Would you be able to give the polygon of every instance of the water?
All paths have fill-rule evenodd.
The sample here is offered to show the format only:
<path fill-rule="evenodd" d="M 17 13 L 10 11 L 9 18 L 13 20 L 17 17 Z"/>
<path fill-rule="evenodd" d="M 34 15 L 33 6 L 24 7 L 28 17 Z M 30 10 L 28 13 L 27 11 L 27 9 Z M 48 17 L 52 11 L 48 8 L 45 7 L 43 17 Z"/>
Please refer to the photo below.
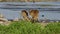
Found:
<path fill-rule="evenodd" d="M 52 20 L 60 20 L 60 11 L 39 11 L 39 19 L 45 19 L 46 18 Z M 5 9 L 0 9 L 0 13 L 4 15 L 5 18 L 9 19 L 22 18 L 21 13 L 22 12 L 18 10 L 18 11 Z M 44 17 L 41 16 L 44 15 Z"/>
<path fill-rule="evenodd" d="M 60 8 L 59 9 L 57 9 L 57 11 L 53 11 L 53 9 L 51 11 L 45 11 L 46 9 L 43 11 L 41 9 L 39 9 L 39 19 L 50 19 L 50 20 L 60 20 L 60 10 L 59 10 Z M 4 15 L 4 17 L 8 19 L 22 18 L 22 16 L 21 16 L 21 11 L 23 9 L 17 8 L 17 9 L 2 9 L 2 8 L 0 8 L 0 13 Z M 2 7 L 2 6 L 5 7 L 4 5 L 1 4 L 4 4 L 4 3 L 0 3 L 0 7 Z M 60 5 L 58 2 L 57 5 Z M 28 7 L 26 8 L 25 9 L 27 10 Z M 57 8 L 56 5 L 55 8 Z M 60 7 L 60 6 L 57 6 Z M 7 2 L 8 3 L 8 2 Z M 5 3 L 6 4 L 6 3 Z M 17 4 L 17 3 L 16 3 Z M 18 3 L 19 4 L 19 3 Z M 38 3 L 39 4 L 39 3 Z M 40 3 L 41 4 L 41 3 Z M 52 4 L 52 3 L 51 3 Z M 7 6 L 6 6 L 7 7 Z M 32 6 L 33 7 L 33 6 Z M 59 10 L 59 11 L 58 11 Z"/>
<path fill-rule="evenodd" d="M 20 17 L 20 13 L 19 12 L 21 11 L 15 11 L 4 9 L 0 9 L 0 13 L 3 14 L 5 18 L 10 19 L 19 18 Z"/>
<path fill-rule="evenodd" d="M 39 18 L 41 19 L 45 19 L 46 18 L 52 20 L 60 20 L 60 16 L 58 15 L 60 15 L 60 11 L 41 11 L 39 14 Z M 41 16 L 44 15 L 44 17 Z"/>

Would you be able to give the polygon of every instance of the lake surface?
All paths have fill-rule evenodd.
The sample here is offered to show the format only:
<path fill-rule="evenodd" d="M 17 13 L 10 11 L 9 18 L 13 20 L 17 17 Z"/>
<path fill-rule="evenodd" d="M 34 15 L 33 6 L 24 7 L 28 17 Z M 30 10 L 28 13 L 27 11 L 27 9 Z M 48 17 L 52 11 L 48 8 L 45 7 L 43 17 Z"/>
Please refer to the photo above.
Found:
<path fill-rule="evenodd" d="M 39 11 L 39 19 L 45 19 L 46 18 L 52 20 L 60 20 L 60 11 Z M 22 18 L 21 13 L 21 11 L 19 11 L 20 9 L 18 11 L 5 9 L 0 9 L 0 13 L 4 15 L 5 17 L 5 18 L 9 19 Z M 44 17 L 41 16 L 44 15 Z"/>
<path fill-rule="evenodd" d="M 22 18 L 21 14 L 21 10 L 23 10 L 19 8 L 15 9 L 2 9 L 1 6 L 3 6 L 3 5 L 1 5 L 5 3 L 0 3 L 0 9 L 0 13 L 4 15 L 5 18 L 9 19 Z M 60 20 L 60 8 L 54 11 L 53 9 L 50 11 L 51 10 L 45 11 L 46 9 L 44 11 L 40 9 L 39 10 L 39 19 L 45 19 L 56 20 Z M 60 2 L 56 3 L 58 5 L 60 4 L 58 3 Z M 56 5 L 55 8 L 57 8 Z M 60 7 L 59 5 L 58 8 L 59 7 Z M 16 2 L 16 4 L 17 4 L 17 3 Z M 4 6 L 4 7 L 5 7 L 6 6 Z M 33 7 L 33 6 L 32 5 L 32 7 Z M 27 11 L 27 8 L 26 9 Z"/>

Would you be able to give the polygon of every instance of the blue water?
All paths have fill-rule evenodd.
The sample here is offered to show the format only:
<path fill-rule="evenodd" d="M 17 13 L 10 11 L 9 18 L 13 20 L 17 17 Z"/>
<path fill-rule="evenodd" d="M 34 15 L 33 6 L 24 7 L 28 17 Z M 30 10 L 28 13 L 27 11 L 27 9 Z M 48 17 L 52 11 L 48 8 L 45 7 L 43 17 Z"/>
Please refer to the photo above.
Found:
<path fill-rule="evenodd" d="M 4 9 L 0 9 L 0 13 L 3 14 L 5 18 L 10 19 L 19 18 L 20 17 L 20 13 L 19 12 L 21 11 L 15 11 Z"/>
<path fill-rule="evenodd" d="M 60 20 L 60 11 L 39 11 L 39 19 L 45 19 L 46 18 L 52 20 Z M 14 10 L 2 9 L 0 9 L 0 13 L 4 15 L 5 18 L 9 19 L 22 18 L 20 9 L 16 11 Z M 44 17 L 41 16 L 44 15 Z"/>
<path fill-rule="evenodd" d="M 52 8 L 52 11 L 43 11 L 39 10 L 39 17 L 37 18 L 41 19 L 45 19 L 46 17 L 46 19 L 55 20 L 60 20 L 60 15 L 60 10 L 59 10 L 60 9 L 60 4 L 60 2 L 55 3 L 55 1 L 53 4 L 48 2 L 47 4 L 48 4 L 56 5 L 54 4 L 59 5 L 58 7 L 54 6 L 54 8 L 58 8 L 59 8 L 59 9 L 58 9 L 59 11 L 55 11 L 54 12 Z M 21 10 L 23 9 L 4 9 L 0 8 L 0 13 L 4 15 L 5 18 L 9 19 L 22 18 L 21 14 Z M 6 4 L 4 1 L 2 4 L 0 1 L 0 7 L 10 7 L 8 6 L 4 6 L 4 3 Z M 9 3 L 12 4 L 22 4 L 18 2 L 19 3 Z M 41 2 L 40 4 L 46 4 L 47 3 Z M 28 4 L 29 6 L 29 3 L 22 3 L 24 4 Z M 33 3 L 31 3 L 32 5 L 33 5 Z M 44 15 L 44 17 L 41 16 Z M 38 5 L 39 3 L 37 2 Z M 23 8 L 25 7 L 20 7 Z M 8 5 L 8 2 L 7 3 Z M 40 7 L 40 6 L 39 5 L 39 7 Z M 53 6 L 52 5 L 52 7 L 53 7 Z M 14 8 L 15 8 L 15 7 L 14 6 Z M 27 8 L 28 8 L 28 7 L 27 6 Z M 36 7 L 36 8 L 37 8 L 38 7 Z M 26 10 L 27 10 L 27 9 L 26 8 Z M 36 4 L 36 3 L 35 3 L 35 4 Z M 33 7 L 33 6 L 32 6 L 32 7 Z M 35 6 L 34 6 L 34 7 L 35 7 Z"/>
<path fill-rule="evenodd" d="M 41 19 L 45 19 L 46 18 L 52 20 L 60 20 L 60 16 L 58 15 L 60 15 L 60 11 L 41 11 L 39 14 L 39 18 Z M 41 16 L 44 15 L 44 17 Z"/>

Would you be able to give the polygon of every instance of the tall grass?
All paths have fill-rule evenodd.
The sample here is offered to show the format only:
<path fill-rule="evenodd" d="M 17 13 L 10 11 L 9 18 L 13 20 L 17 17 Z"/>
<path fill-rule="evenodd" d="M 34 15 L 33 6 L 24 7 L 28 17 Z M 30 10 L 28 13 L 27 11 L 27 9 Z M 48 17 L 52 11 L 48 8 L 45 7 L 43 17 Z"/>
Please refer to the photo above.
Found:
<path fill-rule="evenodd" d="M 41 26 L 33 23 L 24 21 L 19 21 L 21 22 L 13 22 L 8 26 L 4 26 L 0 25 L 0 34 L 40 34 L 41 28 Z"/>
<path fill-rule="evenodd" d="M 42 29 L 41 27 L 43 27 L 39 24 L 33 23 L 24 21 L 21 21 L 17 22 L 13 22 L 8 26 L 6 26 L 0 25 L 0 34 L 60 34 L 60 23 L 51 23 L 46 26 L 44 26 L 46 27 Z"/>
<path fill-rule="evenodd" d="M 49 23 L 46 27 L 45 25 L 45 29 L 44 29 L 46 34 L 60 34 L 60 23 Z"/>

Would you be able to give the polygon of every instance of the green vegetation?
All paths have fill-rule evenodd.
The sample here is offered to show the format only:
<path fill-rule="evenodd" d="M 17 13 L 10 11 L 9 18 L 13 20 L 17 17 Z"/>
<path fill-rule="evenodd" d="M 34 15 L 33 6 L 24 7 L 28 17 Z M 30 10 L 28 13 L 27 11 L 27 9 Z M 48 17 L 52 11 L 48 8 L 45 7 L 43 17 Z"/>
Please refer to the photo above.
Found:
<path fill-rule="evenodd" d="M 0 25 L 0 34 L 60 34 L 60 23 L 50 23 L 42 29 L 41 27 L 42 27 L 40 23 L 39 24 L 35 23 L 28 22 L 24 21 L 21 21 L 17 22 L 13 22 L 8 26 Z"/>
<path fill-rule="evenodd" d="M 46 26 L 45 27 L 45 33 L 48 34 L 60 34 L 60 23 L 51 23 Z"/>

